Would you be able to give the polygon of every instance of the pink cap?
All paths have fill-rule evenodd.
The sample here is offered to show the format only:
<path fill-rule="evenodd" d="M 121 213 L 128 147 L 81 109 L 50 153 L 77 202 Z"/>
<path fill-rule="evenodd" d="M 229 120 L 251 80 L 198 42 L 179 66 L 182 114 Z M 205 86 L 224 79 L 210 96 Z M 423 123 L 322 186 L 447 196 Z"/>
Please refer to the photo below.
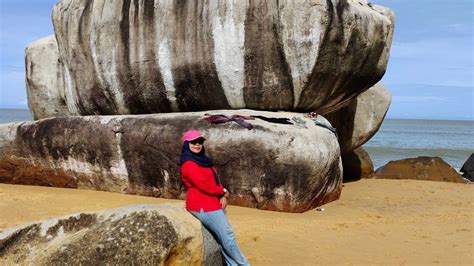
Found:
<path fill-rule="evenodd" d="M 205 138 L 204 138 L 200 132 L 195 130 L 189 130 L 183 135 L 182 139 L 183 143 L 185 141 L 191 141 L 200 138 L 207 139 Z"/>

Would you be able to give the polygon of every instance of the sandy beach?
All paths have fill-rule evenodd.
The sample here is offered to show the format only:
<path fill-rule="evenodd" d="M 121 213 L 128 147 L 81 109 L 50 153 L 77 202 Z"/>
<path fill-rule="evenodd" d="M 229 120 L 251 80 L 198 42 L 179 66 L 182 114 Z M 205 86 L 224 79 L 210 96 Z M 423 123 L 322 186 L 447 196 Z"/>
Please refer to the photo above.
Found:
<path fill-rule="evenodd" d="M 341 199 L 323 206 L 324 211 L 312 210 L 301 214 L 281 213 L 231 206 L 228 209 L 229 218 L 234 227 L 238 241 L 252 265 L 333 265 L 337 264 L 354 265 L 378 264 L 413 265 L 427 264 L 450 265 L 472 265 L 474 261 L 474 211 L 474 186 L 470 185 L 427 181 L 395 180 L 362 180 L 344 184 Z M 93 191 L 0 184 L 0 230 L 25 223 L 79 212 L 92 211 L 134 204 L 176 202 L 180 201 Z"/>

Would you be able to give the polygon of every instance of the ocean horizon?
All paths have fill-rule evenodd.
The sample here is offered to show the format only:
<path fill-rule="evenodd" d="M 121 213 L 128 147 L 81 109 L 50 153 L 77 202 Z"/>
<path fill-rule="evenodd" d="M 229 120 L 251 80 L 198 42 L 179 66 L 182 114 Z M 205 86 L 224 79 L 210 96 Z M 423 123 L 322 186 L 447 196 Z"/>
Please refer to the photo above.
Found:
<path fill-rule="evenodd" d="M 363 147 L 370 155 L 374 165 L 374 170 L 380 167 L 391 161 L 422 156 L 439 157 L 443 159 L 459 172 L 464 163 L 474 151 L 474 121 L 470 120 L 399 119 L 391 119 L 389 118 L 384 120 L 379 130 Z"/>
<path fill-rule="evenodd" d="M 456 119 L 450 120 L 420 119 L 392 118 L 386 118 L 383 122 L 378 132 L 366 143 L 362 147 L 369 153 L 374 165 L 374 170 L 386 164 L 390 161 L 423 156 L 440 157 L 458 171 L 469 157 L 474 151 L 474 120 L 460 120 Z M 33 120 L 32 115 L 29 109 L 15 108 L 0 108 L 0 123 L 7 123 Z"/>

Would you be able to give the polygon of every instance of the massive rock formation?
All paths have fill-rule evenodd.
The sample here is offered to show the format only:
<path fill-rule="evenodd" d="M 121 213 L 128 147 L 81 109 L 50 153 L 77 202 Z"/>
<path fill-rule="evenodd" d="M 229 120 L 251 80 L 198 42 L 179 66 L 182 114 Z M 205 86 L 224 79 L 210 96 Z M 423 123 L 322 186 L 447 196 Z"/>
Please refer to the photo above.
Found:
<path fill-rule="evenodd" d="M 63 66 L 59 57 L 59 53 L 55 36 L 51 35 L 30 44 L 25 51 L 26 73 L 26 78 L 28 97 L 28 104 L 33 113 L 34 119 L 49 117 L 65 116 L 70 115 L 66 102 L 66 98 L 64 92 L 65 87 L 63 73 Z"/>
<path fill-rule="evenodd" d="M 337 130 L 339 143 L 340 144 L 341 154 L 348 154 L 365 143 L 372 138 L 379 129 L 385 117 L 391 102 L 391 94 L 382 83 L 377 83 L 377 84 L 351 101 L 348 106 L 344 107 L 337 111 L 327 115 L 326 117 Z"/>
<path fill-rule="evenodd" d="M 119 1 L 91 0 L 60 0 L 52 10 L 55 35 L 28 46 L 26 58 L 29 104 L 36 118 L 70 116 L 25 123 L 0 125 L 0 182 L 93 189 L 171 198 L 184 198 L 177 161 L 182 146 L 178 139 L 184 131 L 193 128 L 204 131 L 211 141 L 207 147 L 222 173 L 224 185 L 232 192 L 230 204 L 277 211 L 300 212 L 339 198 L 342 178 L 341 152 L 347 154 L 367 141 L 378 130 L 390 103 L 389 93 L 379 86 L 369 89 L 380 80 L 386 68 L 393 31 L 393 15 L 390 10 L 361 0 L 355 0 L 169 1 L 165 0 Z M 257 115 L 284 118 L 298 117 L 300 123 L 294 125 L 276 124 L 257 119 L 252 130 L 243 129 L 235 122 L 213 126 L 202 119 L 206 110 L 220 110 L 212 113 Z M 271 112 L 244 110 L 239 108 L 304 112 L 314 111 L 323 115 L 328 114 L 333 125 L 338 129 L 339 143 L 324 121 L 322 126 L 298 113 Z M 117 116 L 79 117 L 92 114 Z"/>
<path fill-rule="evenodd" d="M 468 179 L 465 179 L 451 166 L 442 159 L 438 157 L 433 157 L 421 156 L 416 158 L 409 158 L 400 160 L 392 161 L 376 170 L 375 174 L 371 177 L 382 179 L 407 179 L 420 180 L 439 181 L 461 183 L 469 183 Z"/>
<path fill-rule="evenodd" d="M 171 198 L 184 198 L 184 186 L 180 188 L 180 169 L 178 162 L 181 149 L 180 136 L 187 130 L 193 128 L 204 132 L 209 140 L 206 147 L 221 172 L 224 186 L 231 191 L 230 204 L 277 211 L 302 212 L 339 198 L 342 179 L 342 167 L 337 139 L 333 133 L 296 113 L 254 111 L 250 110 L 224 111 L 211 111 L 211 113 L 254 115 L 269 117 L 291 118 L 297 116 L 308 122 L 305 128 L 283 124 L 270 123 L 260 119 L 252 120 L 253 130 L 248 130 L 233 122 L 222 124 L 210 124 L 204 120 L 204 112 L 159 114 L 135 116 L 97 116 L 54 118 L 30 122 L 0 125 L 0 182 L 9 183 L 92 189 Z"/>
<path fill-rule="evenodd" d="M 145 265 L 224 265 L 218 246 L 212 236 L 202 228 L 200 222 L 187 212 L 181 204 L 168 205 L 140 205 L 130 206 L 94 213 L 81 213 L 9 229 L 0 233 L 0 257 L 4 265 L 92 265 L 107 264 L 130 265 L 136 264 Z"/>
<path fill-rule="evenodd" d="M 325 114 L 338 109 L 379 81 L 385 71 L 393 32 L 393 13 L 388 9 L 357 0 L 265 1 L 170 1 L 160 0 L 130 1 L 114 1 L 92 0 L 84 1 L 62 0 L 54 7 L 53 20 L 63 69 L 65 100 L 70 113 L 82 115 L 97 114 L 133 114 L 244 108 L 271 110 L 315 111 Z M 63 80 L 52 70 L 47 77 L 38 78 L 38 82 L 50 78 Z M 28 86 L 36 86 L 36 80 L 31 80 Z M 50 60 L 45 60 L 38 66 L 45 66 Z M 51 110 L 43 115 L 55 114 Z"/>

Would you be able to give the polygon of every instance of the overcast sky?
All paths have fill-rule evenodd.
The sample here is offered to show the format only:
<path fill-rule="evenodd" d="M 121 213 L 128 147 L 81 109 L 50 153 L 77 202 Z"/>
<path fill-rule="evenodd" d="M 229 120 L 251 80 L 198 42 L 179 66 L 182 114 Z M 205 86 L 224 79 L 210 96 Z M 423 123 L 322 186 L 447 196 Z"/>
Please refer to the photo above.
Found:
<path fill-rule="evenodd" d="M 474 94 L 473 67 L 474 55 L 473 48 L 474 0 L 372 0 L 372 2 L 392 9 L 396 14 L 395 33 L 387 72 L 382 80 L 394 96 L 387 117 L 392 118 L 466 119 L 474 120 Z M 57 0 L 0 0 L 0 108 L 27 108 L 24 66 L 24 50 L 28 43 L 52 34 L 51 10 Z"/>

